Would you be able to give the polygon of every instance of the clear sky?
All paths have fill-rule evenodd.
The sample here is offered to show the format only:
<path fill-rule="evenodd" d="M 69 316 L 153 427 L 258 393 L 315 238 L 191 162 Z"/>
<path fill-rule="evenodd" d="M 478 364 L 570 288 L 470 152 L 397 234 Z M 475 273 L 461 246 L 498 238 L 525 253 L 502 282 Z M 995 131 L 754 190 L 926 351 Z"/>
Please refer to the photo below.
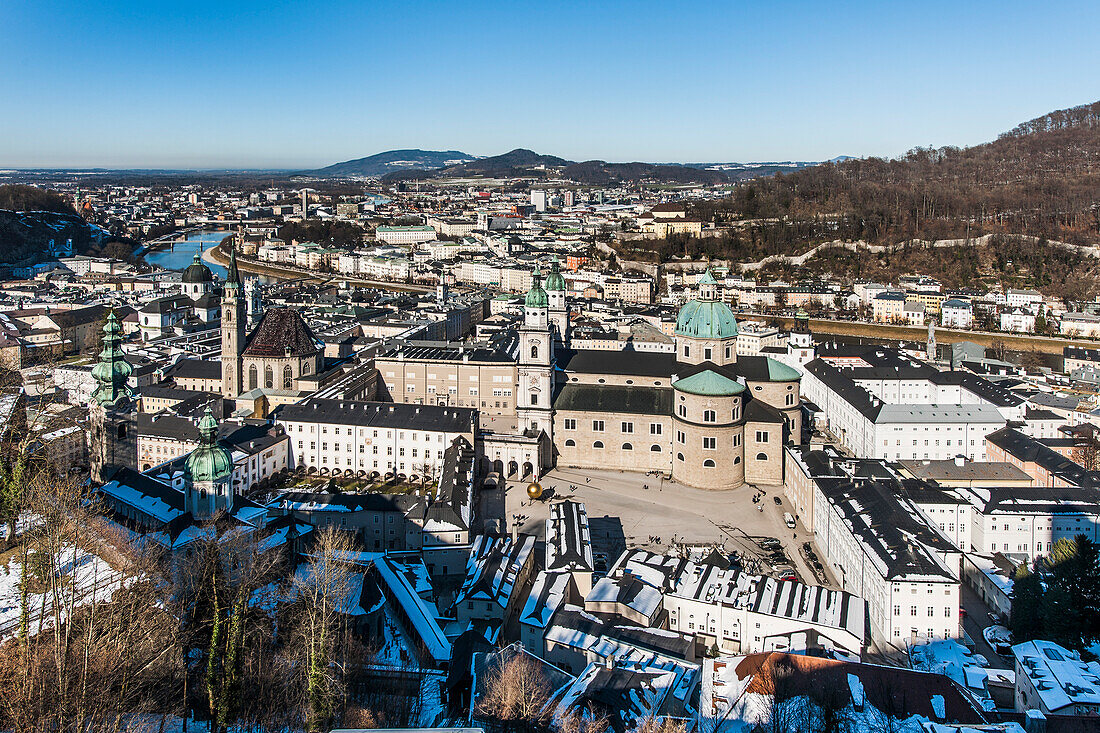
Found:
<path fill-rule="evenodd" d="M 0 0 L 0 167 L 314 167 L 394 148 L 455 149 L 488 156 L 520 146 L 577 160 L 711 161 L 818 160 L 840 155 L 897 155 L 916 145 L 966 145 L 986 141 L 1026 119 L 1100 98 L 1100 2 L 943 1 L 787 2 L 779 0 L 688 2 L 501 2 L 194 0 L 190 2 Z"/>

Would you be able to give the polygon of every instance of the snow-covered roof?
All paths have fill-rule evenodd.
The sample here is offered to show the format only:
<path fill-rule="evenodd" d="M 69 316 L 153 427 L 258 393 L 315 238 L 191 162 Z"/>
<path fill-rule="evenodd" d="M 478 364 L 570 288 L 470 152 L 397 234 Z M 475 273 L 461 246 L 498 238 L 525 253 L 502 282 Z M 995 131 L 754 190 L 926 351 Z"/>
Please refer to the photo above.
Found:
<path fill-rule="evenodd" d="M 516 540 L 480 535 L 475 539 L 466 569 L 466 577 L 455 598 L 455 606 L 473 600 L 491 601 L 506 609 L 520 572 L 530 561 L 536 539 L 530 535 L 519 535 Z"/>
<path fill-rule="evenodd" d="M 1100 705 L 1100 662 L 1082 662 L 1079 654 L 1052 642 L 1039 640 L 1033 640 L 1012 646 L 1017 669 L 1023 670 L 1040 697 L 1045 708 L 1053 712 L 1072 705 Z"/>
<path fill-rule="evenodd" d="M 546 627 L 554 613 L 565 601 L 572 576 L 566 572 L 554 572 L 540 571 L 534 580 L 531 591 L 520 616 L 520 623 L 542 628 Z"/>
<path fill-rule="evenodd" d="M 388 591 L 387 595 L 391 600 L 399 605 L 429 654 L 439 665 L 448 662 L 451 655 L 451 644 L 440 627 L 434 606 L 420 598 L 408 580 L 388 558 L 382 557 L 375 561 L 375 568 Z"/>

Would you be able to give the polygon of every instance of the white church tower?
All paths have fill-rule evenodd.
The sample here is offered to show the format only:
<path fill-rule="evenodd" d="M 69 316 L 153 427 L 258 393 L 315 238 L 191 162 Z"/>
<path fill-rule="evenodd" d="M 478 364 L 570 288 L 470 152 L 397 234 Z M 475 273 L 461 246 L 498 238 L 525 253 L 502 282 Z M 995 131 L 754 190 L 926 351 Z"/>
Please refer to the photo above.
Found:
<path fill-rule="evenodd" d="M 536 264 L 531 287 L 526 296 L 524 306 L 524 322 L 519 331 L 517 414 L 521 430 L 543 431 L 552 441 L 552 412 L 551 405 L 553 386 L 552 376 L 554 359 L 553 344 L 548 313 L 548 296 L 541 284 L 541 274 Z"/>
<path fill-rule="evenodd" d="M 546 280 L 546 289 L 548 300 L 548 317 L 553 328 L 556 345 L 564 347 L 569 344 L 569 317 L 566 300 L 566 283 L 561 273 L 558 259 L 555 255 L 552 260 L 550 272 Z"/>

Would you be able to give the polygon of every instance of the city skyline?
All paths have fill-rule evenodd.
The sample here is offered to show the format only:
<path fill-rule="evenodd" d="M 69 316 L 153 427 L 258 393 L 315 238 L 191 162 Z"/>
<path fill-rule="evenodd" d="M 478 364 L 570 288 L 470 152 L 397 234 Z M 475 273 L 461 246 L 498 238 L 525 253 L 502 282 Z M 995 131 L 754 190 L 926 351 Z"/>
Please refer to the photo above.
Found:
<path fill-rule="evenodd" d="M 210 3 L 153 3 L 136 9 L 113 1 L 95 7 L 45 3 L 8 5 L 0 33 L 1 93 L 14 103 L 0 128 L 0 167 L 210 168 L 307 169 L 398 148 L 455 149 L 483 157 L 522 147 L 575 160 L 664 162 L 822 160 L 837 156 L 898 155 L 915 146 L 972 145 L 992 139 L 1024 119 L 1097 99 L 1096 83 L 1075 71 L 1100 65 L 1100 54 L 1089 37 L 1100 9 L 1080 2 L 1039 9 L 1021 3 L 956 5 L 925 3 L 919 8 L 886 8 L 863 2 L 823 10 L 802 2 L 756 7 L 741 2 L 722 8 L 610 3 L 589 7 L 524 8 L 423 3 L 396 7 L 342 3 L 221 6 Z"/>

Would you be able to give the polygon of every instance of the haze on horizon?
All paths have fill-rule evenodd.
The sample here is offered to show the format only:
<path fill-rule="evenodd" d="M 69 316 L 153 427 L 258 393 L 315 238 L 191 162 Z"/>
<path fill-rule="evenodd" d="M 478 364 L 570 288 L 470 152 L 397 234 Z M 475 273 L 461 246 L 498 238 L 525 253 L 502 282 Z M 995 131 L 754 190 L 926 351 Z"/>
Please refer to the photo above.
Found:
<path fill-rule="evenodd" d="M 455 149 L 474 155 L 494 155 L 520 146 L 568 158 L 655 162 L 821 160 L 840 155 L 898 155 L 917 145 L 971 145 L 989 140 L 1023 120 L 1100 98 L 1100 48 L 1094 41 L 1100 5 L 1076 1 L 1047 5 L 1013 2 L 895 4 L 858 1 L 835 7 L 809 2 L 658 3 L 542 4 L 423 2 L 236 3 L 174 2 L 75 4 L 13 0 L 0 7 L 0 168 L 37 167 L 172 168 L 313 168 L 394 148 Z"/>

